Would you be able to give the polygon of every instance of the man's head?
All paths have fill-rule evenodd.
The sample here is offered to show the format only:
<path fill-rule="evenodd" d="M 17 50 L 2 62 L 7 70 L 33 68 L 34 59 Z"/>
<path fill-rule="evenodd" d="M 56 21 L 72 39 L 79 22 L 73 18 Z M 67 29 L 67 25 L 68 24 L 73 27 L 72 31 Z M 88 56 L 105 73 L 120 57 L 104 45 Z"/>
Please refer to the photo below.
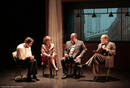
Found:
<path fill-rule="evenodd" d="M 109 36 L 107 34 L 103 34 L 100 39 L 101 43 L 107 43 L 109 40 Z"/>
<path fill-rule="evenodd" d="M 31 37 L 26 37 L 24 43 L 25 41 L 25 46 L 27 47 L 31 47 L 34 41 Z"/>
<path fill-rule="evenodd" d="M 73 41 L 77 40 L 77 34 L 76 33 L 72 33 L 70 37 L 71 40 Z"/>

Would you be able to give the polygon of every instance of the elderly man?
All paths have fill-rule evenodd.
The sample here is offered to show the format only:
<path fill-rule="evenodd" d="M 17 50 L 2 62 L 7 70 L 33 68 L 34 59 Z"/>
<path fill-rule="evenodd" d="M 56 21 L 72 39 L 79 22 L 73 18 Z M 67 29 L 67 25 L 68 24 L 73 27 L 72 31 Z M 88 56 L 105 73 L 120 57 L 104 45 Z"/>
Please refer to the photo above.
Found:
<path fill-rule="evenodd" d="M 65 53 L 63 59 L 61 61 L 63 69 L 63 72 L 64 74 L 62 78 L 63 79 L 68 77 L 68 67 L 69 69 L 68 65 L 69 63 L 72 67 L 73 69 L 72 63 L 74 65 L 74 69 L 72 70 L 74 70 L 72 74 L 73 74 L 73 77 L 76 77 L 80 75 L 78 74 L 77 76 L 76 72 L 77 74 L 77 67 L 80 63 L 81 65 L 81 59 L 85 53 L 86 53 L 87 49 L 83 42 L 83 41 L 77 39 L 77 34 L 76 33 L 72 33 L 70 37 L 71 40 L 66 42 Z"/>
<path fill-rule="evenodd" d="M 85 64 L 89 66 L 93 66 L 93 68 L 94 80 L 97 78 L 96 75 L 97 74 L 99 73 L 99 65 L 103 63 L 105 63 L 105 67 L 108 68 L 112 68 L 114 65 L 114 56 L 116 53 L 116 47 L 115 43 L 109 41 L 109 38 L 107 34 L 103 34 L 100 39 L 101 42 L 98 46 L 97 51 L 96 49 L 95 53 Z"/>

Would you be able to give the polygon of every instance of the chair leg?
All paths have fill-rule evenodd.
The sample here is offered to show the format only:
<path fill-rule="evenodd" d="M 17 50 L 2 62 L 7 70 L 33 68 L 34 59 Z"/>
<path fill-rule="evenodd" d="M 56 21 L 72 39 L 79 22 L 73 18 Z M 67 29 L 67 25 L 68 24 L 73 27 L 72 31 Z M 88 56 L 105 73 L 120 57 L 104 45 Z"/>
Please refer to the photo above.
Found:
<path fill-rule="evenodd" d="M 56 72 L 56 77 L 57 75 L 57 70 Z"/>
<path fill-rule="evenodd" d="M 55 75 L 57 76 L 57 71 L 55 71 Z M 55 60 L 55 62 L 57 68 L 57 64 Z"/>
<path fill-rule="evenodd" d="M 52 67 L 50 66 L 49 70 L 50 68 L 50 77 L 52 77 L 53 71 L 52 72 Z"/>
<path fill-rule="evenodd" d="M 45 65 L 43 65 L 43 77 L 45 74 Z"/>
<path fill-rule="evenodd" d="M 106 79 L 107 81 L 110 73 L 110 68 L 108 68 L 106 76 Z"/>

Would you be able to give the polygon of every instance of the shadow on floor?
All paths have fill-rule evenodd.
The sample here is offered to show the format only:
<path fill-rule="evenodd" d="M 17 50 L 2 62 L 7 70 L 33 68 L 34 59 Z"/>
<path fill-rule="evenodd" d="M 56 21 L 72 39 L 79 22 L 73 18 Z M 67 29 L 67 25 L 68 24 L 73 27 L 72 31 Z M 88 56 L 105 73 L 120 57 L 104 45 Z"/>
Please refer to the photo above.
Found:
<path fill-rule="evenodd" d="M 55 78 L 56 76 L 56 75 L 44 74 L 43 77 L 46 78 Z"/>
<path fill-rule="evenodd" d="M 78 81 L 82 81 L 95 82 L 111 82 L 116 81 L 120 81 L 120 79 L 110 76 L 106 79 L 106 77 L 104 75 L 103 77 L 99 77 L 95 80 L 80 80 Z"/>

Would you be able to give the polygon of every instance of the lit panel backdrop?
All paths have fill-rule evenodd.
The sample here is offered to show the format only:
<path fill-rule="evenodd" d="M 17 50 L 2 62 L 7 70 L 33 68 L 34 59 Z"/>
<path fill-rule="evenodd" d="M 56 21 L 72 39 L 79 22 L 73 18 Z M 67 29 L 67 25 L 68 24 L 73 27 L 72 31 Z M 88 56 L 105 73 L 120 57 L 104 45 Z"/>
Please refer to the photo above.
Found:
<path fill-rule="evenodd" d="M 108 8 L 110 9 L 103 8 L 105 9 L 101 8 L 103 9 L 95 9 L 95 11 L 92 10 L 94 9 L 85 9 L 83 10 L 85 14 L 84 17 L 84 41 L 99 41 L 100 36 L 105 33 L 106 35 L 107 33 L 110 37 L 110 40 L 113 41 L 130 41 L 130 16 L 126 16 L 126 12 L 129 11 L 130 13 L 130 7 L 127 11 L 127 8 Z M 94 12 L 96 13 L 96 17 L 92 17 L 92 16 L 91 12 L 92 13 Z M 109 13 L 112 12 L 113 14 L 113 16 L 111 17 L 109 17 Z"/>

